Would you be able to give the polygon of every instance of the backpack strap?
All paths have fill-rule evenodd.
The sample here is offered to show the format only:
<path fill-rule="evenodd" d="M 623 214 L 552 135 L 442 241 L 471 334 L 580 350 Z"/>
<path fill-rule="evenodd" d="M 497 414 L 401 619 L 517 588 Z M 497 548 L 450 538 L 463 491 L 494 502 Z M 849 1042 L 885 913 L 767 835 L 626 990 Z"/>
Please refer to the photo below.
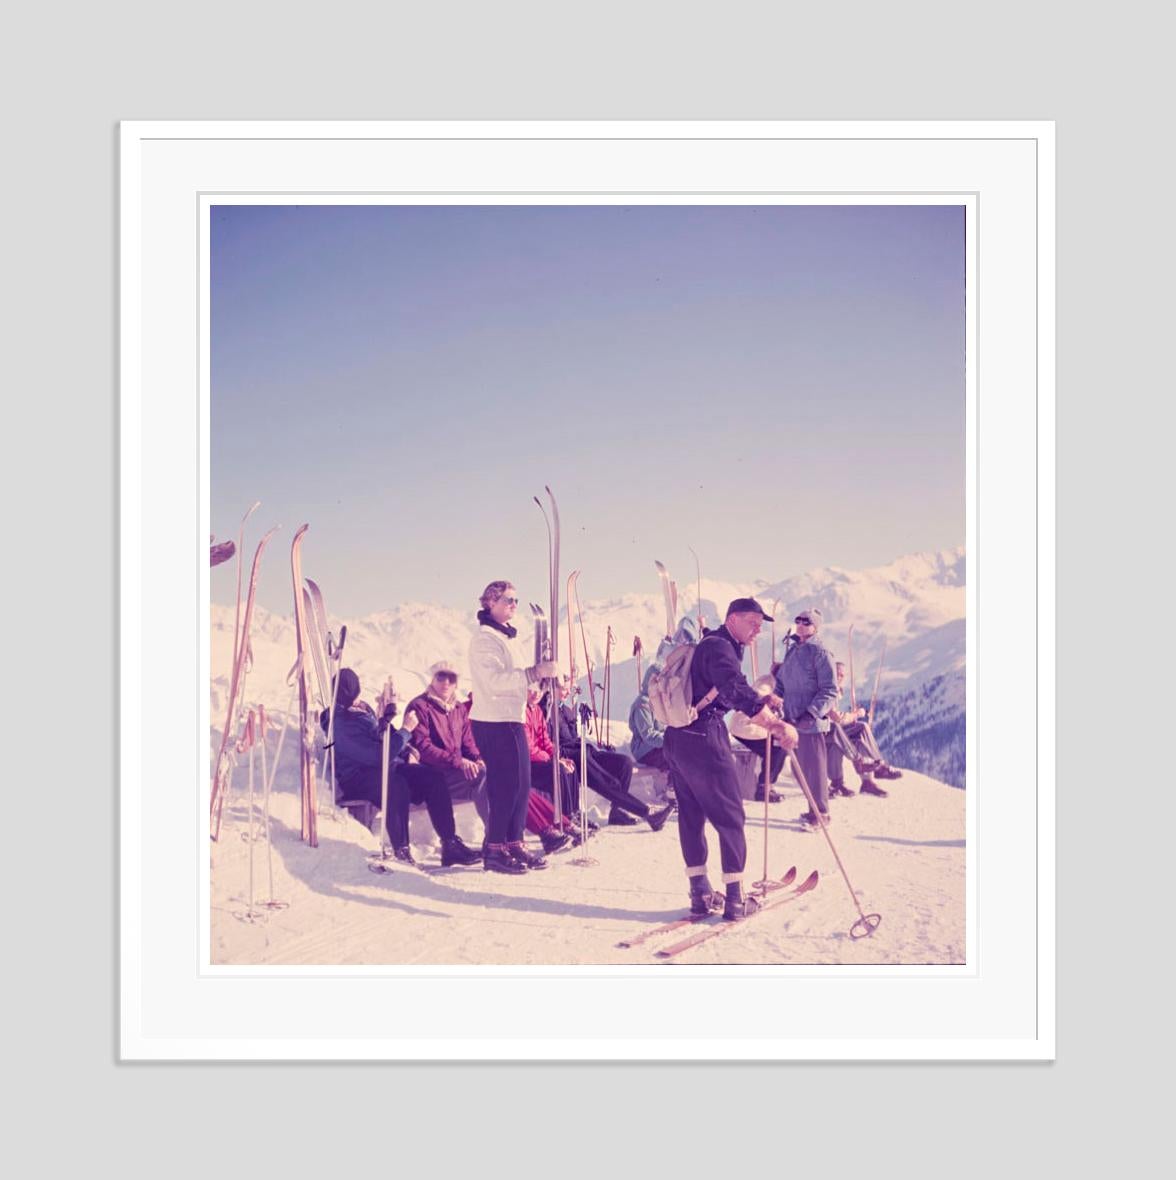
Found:
<path fill-rule="evenodd" d="M 717 687 L 713 687 L 694 705 L 695 713 L 700 714 L 705 708 L 711 704 L 718 695 L 718 691 Z"/>

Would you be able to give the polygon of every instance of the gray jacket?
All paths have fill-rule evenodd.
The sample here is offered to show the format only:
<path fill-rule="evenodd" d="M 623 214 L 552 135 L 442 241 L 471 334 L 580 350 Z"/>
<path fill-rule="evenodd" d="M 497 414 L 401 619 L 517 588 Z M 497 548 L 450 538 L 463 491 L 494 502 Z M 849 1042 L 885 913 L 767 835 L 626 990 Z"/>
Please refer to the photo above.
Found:
<path fill-rule="evenodd" d="M 775 677 L 778 693 L 784 702 L 784 716 L 802 732 L 827 733 L 831 726 L 825 716 L 841 695 L 836 683 L 835 662 L 831 653 L 815 637 L 804 643 L 794 642 L 790 644 Z"/>

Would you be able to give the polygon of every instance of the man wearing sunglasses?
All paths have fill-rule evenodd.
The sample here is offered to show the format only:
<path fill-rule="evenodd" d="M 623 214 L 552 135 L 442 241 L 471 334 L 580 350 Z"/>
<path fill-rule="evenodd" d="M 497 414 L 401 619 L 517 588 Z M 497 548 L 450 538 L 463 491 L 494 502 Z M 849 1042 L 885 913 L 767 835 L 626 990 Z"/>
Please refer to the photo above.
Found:
<path fill-rule="evenodd" d="M 802 771 L 813 794 L 820 816 L 807 811 L 799 817 L 802 823 L 814 827 L 828 816 L 828 800 L 826 735 L 831 727 L 827 714 L 841 695 L 837 684 L 833 657 L 816 636 L 823 619 L 818 607 L 798 612 L 794 620 L 794 630 L 782 661 L 775 669 L 776 690 L 783 701 L 783 716 L 795 725 L 799 736 L 796 752 Z"/>
<path fill-rule="evenodd" d="M 415 799 L 437 784 L 443 784 L 451 802 L 472 801 L 485 826 L 488 814 L 485 793 L 485 767 L 474 740 L 467 710 L 457 700 L 458 671 L 449 661 L 441 660 L 430 666 L 430 687 L 407 706 L 419 719 L 412 736 L 413 744 L 420 757 L 419 764 L 405 768 Z M 457 836 L 452 836 L 449 860 L 453 863 L 472 864 L 481 859 L 480 853 L 465 847 Z"/>

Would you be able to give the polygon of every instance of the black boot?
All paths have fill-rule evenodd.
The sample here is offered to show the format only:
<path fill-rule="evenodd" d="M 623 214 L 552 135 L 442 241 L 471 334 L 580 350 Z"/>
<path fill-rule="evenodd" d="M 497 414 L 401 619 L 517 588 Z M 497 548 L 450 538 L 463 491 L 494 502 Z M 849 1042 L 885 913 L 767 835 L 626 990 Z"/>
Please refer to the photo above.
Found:
<path fill-rule="evenodd" d="M 675 804 L 667 804 L 666 806 L 656 811 L 649 813 L 646 818 L 653 832 L 659 832 L 665 825 L 669 817 L 673 812 L 675 808 Z"/>
<path fill-rule="evenodd" d="M 528 851 L 522 842 L 512 842 L 507 845 L 508 854 L 518 863 L 531 870 L 545 869 L 548 863 L 543 856 Z"/>
<path fill-rule="evenodd" d="M 726 885 L 726 895 L 722 918 L 727 921 L 738 921 L 759 909 L 759 902 L 753 897 L 744 897 L 741 882 L 731 882 Z"/>
<path fill-rule="evenodd" d="M 637 824 L 637 820 L 618 807 L 614 806 L 610 811 L 608 819 L 609 825 L 624 826 L 632 826 Z"/>
<path fill-rule="evenodd" d="M 717 908 L 718 897 L 715 893 L 706 875 L 704 874 L 689 878 L 690 888 L 690 912 L 692 916 L 701 917 L 707 916 Z"/>
<path fill-rule="evenodd" d="M 443 867 L 448 867 L 456 865 L 466 866 L 475 864 L 482 858 L 482 854 L 464 844 L 460 837 L 455 836 L 451 839 L 443 841 L 441 851 L 441 862 Z"/>
<path fill-rule="evenodd" d="M 410 846 L 406 845 L 394 849 L 394 858 L 398 861 L 416 867 L 417 863 L 412 854 Z"/>
<path fill-rule="evenodd" d="M 781 802 L 782 798 L 779 792 L 769 786 L 768 802 L 773 804 Z M 762 785 L 756 789 L 755 801 L 761 803 L 765 800 Z"/>
<path fill-rule="evenodd" d="M 849 797 L 853 796 L 855 792 L 847 787 L 843 780 L 830 780 L 829 793 L 829 797 Z"/>
<path fill-rule="evenodd" d="M 572 839 L 572 835 L 552 827 L 540 835 L 541 842 L 545 853 L 550 854 L 557 852 L 565 848 Z"/>
<path fill-rule="evenodd" d="M 484 848 L 483 859 L 483 866 L 484 870 L 516 875 L 526 873 L 527 869 L 526 865 L 518 862 L 511 856 L 507 846 L 486 844 Z"/>
<path fill-rule="evenodd" d="M 882 788 L 870 777 L 867 777 L 862 780 L 860 788 L 861 793 L 883 798 L 888 797 L 888 792 Z"/>

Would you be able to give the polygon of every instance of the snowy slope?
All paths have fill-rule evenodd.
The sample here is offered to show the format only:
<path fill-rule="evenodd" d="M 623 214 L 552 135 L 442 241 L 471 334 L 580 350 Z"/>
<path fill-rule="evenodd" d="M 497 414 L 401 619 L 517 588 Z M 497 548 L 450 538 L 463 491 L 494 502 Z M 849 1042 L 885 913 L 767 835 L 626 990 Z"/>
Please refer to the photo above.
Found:
<path fill-rule="evenodd" d="M 687 896 L 674 818 L 660 834 L 640 827 L 603 829 L 589 847 L 598 864 L 584 869 L 571 863 L 576 851 L 551 856 L 549 869 L 516 878 L 484 873 L 479 867 L 441 870 L 432 875 L 403 867 L 383 876 L 368 871 L 367 856 L 378 844 L 368 831 L 346 815 L 321 819 L 318 849 L 301 844 L 294 760 L 285 754 L 272 819 L 274 894 L 290 906 L 256 923 L 242 921 L 249 901 L 249 855 L 253 851 L 256 902 L 269 895 L 267 846 L 240 840 L 248 821 L 239 777 L 220 842 L 212 846 L 212 962 L 248 964 L 654 964 L 654 951 L 682 933 L 624 951 L 616 943 L 648 926 L 682 916 Z M 872 938 L 854 941 L 847 934 L 857 912 L 822 834 L 803 831 L 794 819 L 802 809 L 800 792 L 785 775 L 780 781 L 785 800 L 769 807 L 769 872 L 776 876 L 795 863 L 802 878 L 815 867 L 822 877 L 816 891 L 754 919 L 681 956 L 689 964 L 960 963 L 964 961 L 964 793 L 909 772 L 884 800 L 863 796 L 833 801 L 831 833 L 865 910 L 882 913 L 882 925 Z M 763 855 L 762 805 L 748 802 L 749 882 L 760 875 Z M 413 812 L 416 853 L 438 864 L 424 813 Z M 459 829 L 468 840 L 479 837 L 471 805 L 457 808 Z"/>

